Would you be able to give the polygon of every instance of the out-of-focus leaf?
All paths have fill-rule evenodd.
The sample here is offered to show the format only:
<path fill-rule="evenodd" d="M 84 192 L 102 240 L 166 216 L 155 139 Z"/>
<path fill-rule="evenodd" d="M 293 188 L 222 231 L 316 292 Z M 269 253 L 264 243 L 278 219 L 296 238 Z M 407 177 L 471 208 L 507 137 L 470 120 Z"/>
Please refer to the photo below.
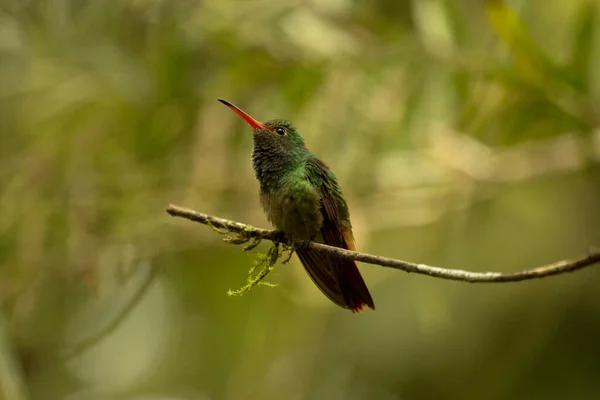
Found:
<path fill-rule="evenodd" d="M 495 32 L 508 47 L 518 72 L 531 81 L 541 85 L 549 78 L 560 74 L 559 70 L 555 62 L 537 45 L 528 32 L 525 26 L 519 17 L 511 7 L 503 0 L 486 0 L 486 9 L 489 20 Z"/>
<path fill-rule="evenodd" d="M 570 61 L 570 68 L 577 83 L 578 87 L 582 92 L 589 93 L 590 89 L 590 74 L 594 73 L 591 69 L 592 53 L 594 50 L 594 42 L 598 21 L 598 8 L 596 0 L 586 0 L 581 5 L 578 12 L 574 30 L 572 54 Z"/>

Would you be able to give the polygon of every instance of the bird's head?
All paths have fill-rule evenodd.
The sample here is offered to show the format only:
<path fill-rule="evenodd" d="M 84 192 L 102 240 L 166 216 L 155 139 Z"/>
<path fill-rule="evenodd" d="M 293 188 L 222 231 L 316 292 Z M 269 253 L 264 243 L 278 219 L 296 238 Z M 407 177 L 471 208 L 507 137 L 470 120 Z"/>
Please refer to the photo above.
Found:
<path fill-rule="evenodd" d="M 247 122 L 251 126 L 253 133 L 255 151 L 260 150 L 265 153 L 271 153 L 272 156 L 287 157 L 297 156 L 308 152 L 305 146 L 302 138 L 293 124 L 289 120 L 275 119 L 264 122 L 260 122 L 236 106 L 220 98 L 219 101 L 229 107 Z"/>

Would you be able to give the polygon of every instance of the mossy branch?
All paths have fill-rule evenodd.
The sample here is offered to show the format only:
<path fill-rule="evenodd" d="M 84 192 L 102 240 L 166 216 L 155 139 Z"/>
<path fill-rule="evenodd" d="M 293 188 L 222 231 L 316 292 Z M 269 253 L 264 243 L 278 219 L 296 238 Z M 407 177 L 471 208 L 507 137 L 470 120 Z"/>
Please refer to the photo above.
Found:
<path fill-rule="evenodd" d="M 600 249 L 590 248 L 587 255 L 575 259 L 558 261 L 547 265 L 512 273 L 492 272 L 481 272 L 453 269 L 449 269 L 394 259 L 338 248 L 310 241 L 307 246 L 314 251 L 327 253 L 333 256 L 396 269 L 411 273 L 415 273 L 443 279 L 474 283 L 492 283 L 515 282 L 558 275 L 579 270 L 600 263 Z M 197 212 L 193 210 L 169 204 L 167 211 L 171 216 L 184 218 L 196 222 L 211 226 L 215 229 L 222 229 L 230 233 L 238 234 L 227 241 L 234 244 L 252 241 L 251 246 L 263 239 L 293 247 L 300 245 L 290 241 L 279 232 L 250 226 L 245 224 L 220 218 Z"/>

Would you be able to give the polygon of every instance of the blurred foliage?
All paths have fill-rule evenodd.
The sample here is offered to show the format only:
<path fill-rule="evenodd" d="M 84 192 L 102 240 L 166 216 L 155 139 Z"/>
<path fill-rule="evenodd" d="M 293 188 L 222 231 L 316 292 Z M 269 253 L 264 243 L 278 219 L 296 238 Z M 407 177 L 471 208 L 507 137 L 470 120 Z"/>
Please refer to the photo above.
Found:
<path fill-rule="evenodd" d="M 260 226 L 268 226 L 259 205 L 250 163 L 251 136 L 248 128 L 215 98 L 227 98 L 261 120 L 279 117 L 294 120 L 309 146 L 335 170 L 349 201 L 359 250 L 452 268 L 511 271 L 574 256 L 600 243 L 600 33 L 598 1 L 402 0 L 209 1 L 191 0 L 0 0 L 0 302 L 0 386 L 3 398 L 60 399 L 414 399 L 595 398 L 600 391 L 600 316 L 599 272 L 593 269 L 566 276 L 512 285 L 462 285 L 367 266 L 361 267 L 378 309 L 355 316 L 330 304 L 314 287 L 296 260 L 276 270 L 277 289 L 256 288 L 239 298 L 226 297 L 228 288 L 241 286 L 252 258 L 222 243 L 210 229 L 167 217 L 164 208 L 170 202 Z"/>

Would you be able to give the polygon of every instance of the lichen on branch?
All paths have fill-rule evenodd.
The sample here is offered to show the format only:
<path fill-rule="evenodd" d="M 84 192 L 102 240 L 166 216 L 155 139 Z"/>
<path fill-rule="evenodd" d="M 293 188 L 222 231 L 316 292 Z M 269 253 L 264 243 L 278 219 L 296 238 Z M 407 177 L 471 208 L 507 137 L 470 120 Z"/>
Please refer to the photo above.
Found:
<path fill-rule="evenodd" d="M 516 272 L 482 272 L 454 269 L 449 269 L 416 263 L 348 250 L 310 241 L 307 245 L 313 251 L 327 253 L 336 257 L 362 262 L 443 279 L 474 283 L 499 283 L 516 282 L 553 276 L 576 271 L 593 265 L 600 264 L 600 250 L 596 248 L 590 248 L 587 254 L 581 257 L 569 260 L 563 260 L 537 267 Z M 261 240 L 267 240 L 294 248 L 303 243 L 290 241 L 278 231 L 263 229 L 197 212 L 193 210 L 169 204 L 167 211 L 171 216 L 183 218 L 210 226 L 220 233 L 235 234 L 226 239 L 230 243 L 239 244 L 251 243 L 243 249 L 250 250 L 256 247 Z M 255 267 L 249 277 L 249 282 L 255 271 Z M 267 266 L 266 276 L 271 270 Z M 263 270 L 259 269 L 258 277 Z M 260 280 L 251 286 L 257 285 Z"/>

